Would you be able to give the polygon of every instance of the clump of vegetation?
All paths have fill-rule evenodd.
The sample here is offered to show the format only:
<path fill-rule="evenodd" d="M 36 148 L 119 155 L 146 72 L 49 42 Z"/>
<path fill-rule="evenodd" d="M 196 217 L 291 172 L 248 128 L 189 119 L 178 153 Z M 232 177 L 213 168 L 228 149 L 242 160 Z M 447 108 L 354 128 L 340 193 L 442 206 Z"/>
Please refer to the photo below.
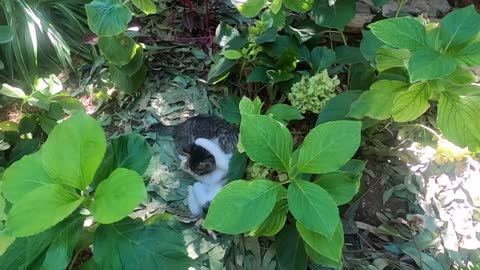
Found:
<path fill-rule="evenodd" d="M 319 113 L 325 105 L 327 101 L 336 95 L 336 88 L 340 83 L 336 75 L 331 78 L 328 74 L 327 69 L 311 77 L 305 76 L 302 77 L 301 81 L 294 84 L 288 97 L 292 105 L 298 109 L 303 113 L 310 111 L 315 113 Z"/>

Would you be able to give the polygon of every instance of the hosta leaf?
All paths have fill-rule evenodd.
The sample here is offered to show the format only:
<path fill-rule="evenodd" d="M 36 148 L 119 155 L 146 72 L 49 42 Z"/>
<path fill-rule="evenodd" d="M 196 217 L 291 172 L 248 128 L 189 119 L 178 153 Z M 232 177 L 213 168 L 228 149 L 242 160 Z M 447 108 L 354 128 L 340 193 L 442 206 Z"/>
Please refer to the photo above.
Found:
<path fill-rule="evenodd" d="M 211 229 L 224 233 L 235 234 L 246 232 L 251 230 L 262 223 L 271 213 L 276 201 L 279 184 L 272 181 L 264 180 L 256 180 L 250 181 L 240 180 L 236 180 L 225 186 L 216 196 L 210 206 L 205 222 L 204 226 Z"/>
<path fill-rule="evenodd" d="M 408 84 L 399 81 L 381 80 L 374 83 L 371 87 L 369 91 L 365 91 L 356 102 L 353 103 L 348 116 L 360 119 L 366 116 L 370 117 L 374 119 L 383 120 L 390 118 L 392 113 L 393 101 L 399 91 L 407 89 Z"/>
<path fill-rule="evenodd" d="M 349 160 L 357 150 L 360 144 L 361 130 L 361 123 L 358 121 L 350 121 L 342 120 L 320 124 L 308 133 L 300 150 L 297 164 L 297 168 L 299 172 L 316 174 L 325 173 L 337 170 Z"/>
<path fill-rule="evenodd" d="M 313 231 L 321 234 L 329 238 L 333 235 L 340 221 L 337 206 L 332 197 L 323 189 L 319 186 L 313 183 L 301 180 L 296 180 L 288 187 L 288 202 L 289 208 L 295 219 L 307 228 Z"/>
<path fill-rule="evenodd" d="M 283 3 L 285 7 L 296 12 L 304 13 L 310 10 L 311 9 L 314 2 L 314 0 L 283 0 Z"/>
<path fill-rule="evenodd" d="M 194 262 L 188 257 L 182 233 L 173 229 L 163 221 L 145 224 L 139 220 L 133 220 L 128 218 L 119 222 L 108 225 L 101 225 L 96 231 L 93 246 L 93 257 L 97 269 L 133 270 L 142 269 L 155 269 L 160 270 L 183 269 L 187 269 L 195 266 Z"/>
<path fill-rule="evenodd" d="M 257 237 L 260 236 L 273 236 L 277 234 L 284 226 L 287 218 L 288 209 L 288 205 L 286 200 L 279 200 L 275 205 L 272 211 L 266 219 L 258 226 L 248 233 L 249 235 Z"/>
<path fill-rule="evenodd" d="M 328 100 L 326 104 L 320 113 L 318 118 L 316 124 L 317 125 L 328 122 L 340 120 L 348 120 L 352 118 L 346 117 L 350 110 L 351 104 L 357 100 L 363 92 L 359 90 L 350 90 L 341 93 Z"/>
<path fill-rule="evenodd" d="M 6 84 L 2 84 L 2 86 L 0 90 L 0 94 L 10 97 L 16 98 L 23 99 L 27 97 L 23 90 L 19 88 L 10 86 L 11 85 Z"/>
<path fill-rule="evenodd" d="M 100 50 L 112 64 L 116 65 L 121 66 L 128 64 L 135 54 L 136 50 L 136 44 L 134 40 L 128 36 L 123 33 L 115 36 L 101 37 L 98 39 L 98 43 Z"/>
<path fill-rule="evenodd" d="M 317 0 L 313 5 L 312 9 L 312 13 L 315 21 L 319 26 L 334 28 L 339 29 L 343 29 L 353 18 L 355 14 L 356 8 L 356 0 L 344 0 L 335 2 L 333 6 L 329 4 L 329 0 Z"/>
<path fill-rule="evenodd" d="M 29 236 L 43 231 L 57 224 L 68 216 L 82 203 L 83 199 L 72 190 L 57 184 L 48 184 L 40 187 L 22 197 L 20 201 L 14 204 L 7 216 L 7 220 L 6 229 L 14 235 L 20 237 Z"/>
<path fill-rule="evenodd" d="M 290 167 L 290 156 L 293 150 L 293 143 L 291 135 L 287 128 L 283 125 L 274 120 L 271 116 L 247 114 L 242 115 L 242 120 L 240 128 L 241 142 L 247 154 L 251 159 L 268 167 L 277 169 L 288 170 Z"/>
<path fill-rule="evenodd" d="M 426 47 L 426 31 L 424 26 L 416 19 L 409 17 L 402 17 L 400 18 L 396 18 L 383 20 L 373 23 L 368 26 L 376 37 L 388 45 L 398 48 L 413 50 L 421 49 Z"/>
<path fill-rule="evenodd" d="M 95 173 L 103 158 L 106 147 L 106 140 L 101 126 L 92 118 L 83 113 L 79 113 L 56 126 L 49 135 L 47 142 L 43 145 L 42 152 L 43 166 L 49 175 L 61 183 L 80 189 L 82 189 L 92 182 Z"/>
<path fill-rule="evenodd" d="M 311 59 L 312 63 L 311 64 L 313 69 L 317 72 L 319 71 L 327 68 L 334 64 L 336 60 L 336 56 L 335 51 L 326 47 L 322 46 L 323 47 L 318 47 L 314 48 L 311 52 Z"/>
<path fill-rule="evenodd" d="M 91 210 L 96 221 L 100 223 L 107 224 L 118 221 L 129 215 L 137 205 L 147 197 L 146 189 L 141 176 L 134 171 L 122 168 L 116 168 L 108 178 L 99 184 L 95 192 L 94 201 L 91 206 Z M 121 203 L 118 202 L 121 197 Z"/>
<path fill-rule="evenodd" d="M 470 150 L 475 151 L 480 150 L 480 135 L 477 130 L 480 130 L 480 123 L 479 119 L 480 113 L 480 96 L 461 96 L 452 91 L 446 91 L 441 93 L 438 105 L 438 116 L 437 120 L 439 128 L 446 138 L 455 144 L 464 147 L 468 146 Z"/>
<path fill-rule="evenodd" d="M 12 203 L 16 203 L 24 196 L 30 192 L 42 186 L 54 183 L 55 182 L 48 174 L 43 167 L 40 151 L 34 154 L 25 156 L 21 159 L 17 161 L 5 170 L 3 177 L 2 192 L 5 198 Z"/>
<path fill-rule="evenodd" d="M 132 0 L 132 3 L 139 9 L 144 13 L 147 15 L 151 14 L 155 14 L 157 10 L 156 7 L 155 3 L 151 0 Z"/>
<path fill-rule="evenodd" d="M 440 24 L 440 35 L 442 42 L 445 46 L 454 46 L 459 45 L 468 41 L 478 34 L 480 31 L 480 16 L 477 12 L 474 5 L 470 5 L 470 6 L 450 12 L 448 15 L 443 18 Z"/>
<path fill-rule="evenodd" d="M 290 106 L 286 104 L 280 104 L 280 103 L 274 105 L 267 110 L 265 114 L 272 114 L 273 118 L 278 121 L 285 125 L 290 121 L 293 120 L 301 120 L 304 118 L 297 108 Z"/>
<path fill-rule="evenodd" d="M 314 232 L 305 227 L 301 223 L 297 222 L 296 225 L 298 231 L 303 240 L 307 243 L 308 246 L 312 247 L 315 251 L 329 259 L 336 261 L 340 261 L 341 256 L 344 242 L 344 237 L 343 228 L 341 222 L 337 224 L 335 232 L 331 238 L 328 238 L 323 235 Z"/>
<path fill-rule="evenodd" d="M 276 251 L 276 258 L 278 263 L 281 270 L 305 270 L 307 267 L 307 257 L 305 251 L 304 244 L 300 236 L 297 231 L 293 225 L 289 225 L 284 228 L 276 237 L 277 243 L 283 243 L 277 246 Z"/>
<path fill-rule="evenodd" d="M 435 79 L 442 78 L 450 74 L 455 70 L 457 66 L 455 60 L 451 57 L 441 54 L 431 49 L 422 49 L 417 51 L 413 52 L 412 56 L 408 64 L 408 69 L 410 76 L 410 81 L 413 82 L 424 80 L 430 80 Z"/>
<path fill-rule="evenodd" d="M 12 29 L 11 27 L 6 25 L 2 25 L 1 27 L 0 25 L 0 44 L 8 43 L 9 42 L 13 40 L 13 34 Z"/>
<path fill-rule="evenodd" d="M 480 42 L 475 42 L 458 51 L 455 51 L 455 53 L 453 56 L 457 62 L 464 65 L 471 66 L 480 66 Z"/>
<path fill-rule="evenodd" d="M 257 16 L 260 12 L 266 5 L 267 1 L 265 0 L 231 0 L 231 1 L 237 8 L 242 15 L 249 18 Z"/>
<path fill-rule="evenodd" d="M 122 4 L 119 0 L 94 0 L 89 4 L 85 5 L 86 12 L 87 14 L 88 24 L 91 30 L 99 36 L 101 37 L 108 36 L 114 36 L 119 34 L 126 30 L 128 24 L 132 17 L 130 9 L 126 5 Z"/>
<path fill-rule="evenodd" d="M 395 97 L 393 105 L 392 114 L 394 120 L 398 122 L 404 122 L 411 121 L 416 119 L 425 112 L 430 106 L 429 99 L 432 94 L 432 90 L 429 86 L 427 82 L 421 82 L 412 85 L 406 90 L 399 92 Z"/>
<path fill-rule="evenodd" d="M 349 202 L 354 196 L 358 191 L 360 184 L 359 177 L 351 178 L 343 174 L 336 173 L 334 174 L 326 174 L 319 177 L 317 179 L 315 182 L 317 184 L 329 193 L 331 197 L 335 200 L 337 205 L 343 205 Z"/>
<path fill-rule="evenodd" d="M 376 65 L 377 70 L 381 72 L 391 68 L 399 67 L 403 68 L 407 68 L 408 62 L 411 58 L 411 54 L 408 50 L 404 49 L 396 49 L 388 47 L 382 47 L 377 50 L 377 54 L 375 59 Z"/>

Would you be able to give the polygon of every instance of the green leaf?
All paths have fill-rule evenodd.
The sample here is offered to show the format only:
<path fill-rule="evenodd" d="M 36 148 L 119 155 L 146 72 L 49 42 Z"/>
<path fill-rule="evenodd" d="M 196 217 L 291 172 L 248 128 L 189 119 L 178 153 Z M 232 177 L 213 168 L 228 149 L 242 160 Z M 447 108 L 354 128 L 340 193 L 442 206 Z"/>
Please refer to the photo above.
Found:
<path fill-rule="evenodd" d="M 480 123 L 479 119 L 480 111 L 480 96 L 461 96 L 452 91 L 446 91 L 441 93 L 438 105 L 438 113 L 437 120 L 439 128 L 446 138 L 453 143 L 462 147 L 468 147 L 472 151 L 478 151 L 480 148 L 480 135 L 477 130 L 480 130 Z"/>
<path fill-rule="evenodd" d="M 220 58 L 220 59 L 215 62 L 213 66 L 212 65 L 208 74 L 208 83 L 213 84 L 215 84 L 225 79 L 230 74 L 230 70 L 235 66 L 236 62 L 237 61 L 230 60 L 223 57 Z"/>
<path fill-rule="evenodd" d="M 137 173 L 135 171 L 122 168 L 116 168 L 108 178 L 99 184 L 95 192 L 94 200 L 91 206 L 91 210 L 96 221 L 103 224 L 109 224 L 120 220 L 129 215 L 137 205 L 147 198 L 147 194 L 146 189 L 141 176 Z M 121 203 L 118 202 L 121 197 Z"/>
<path fill-rule="evenodd" d="M 8 235 L 3 231 L 0 231 L 0 262 L 2 262 L 2 257 L 1 257 L 15 240 L 16 238 L 12 236 Z M 3 263 L 2 266 L 4 266 Z"/>
<path fill-rule="evenodd" d="M 126 30 L 128 24 L 132 17 L 131 11 L 128 7 L 124 5 L 118 0 L 94 0 L 89 4 L 85 5 L 87 16 L 89 28 L 100 37 L 110 36 L 114 36 L 119 34 Z"/>
<path fill-rule="evenodd" d="M 0 122 L 0 131 L 15 131 L 15 132 L 19 130 L 19 125 L 16 123 L 12 121 L 2 121 L 4 122 Z"/>
<path fill-rule="evenodd" d="M 292 73 L 279 70 L 269 70 L 267 71 L 267 75 L 269 78 L 271 83 L 277 83 L 287 81 L 295 77 L 294 76 Z"/>
<path fill-rule="evenodd" d="M 263 31 L 260 36 L 255 39 L 255 43 L 259 45 L 266 43 L 273 42 L 275 41 L 277 36 L 278 36 L 277 29 L 277 27 L 272 27 Z"/>
<path fill-rule="evenodd" d="M 64 184 L 80 189 L 82 189 L 92 182 L 94 174 L 101 162 L 105 152 L 106 146 L 106 140 L 101 126 L 91 117 L 83 113 L 79 113 L 56 126 L 50 134 L 42 149 L 43 166 L 49 175 L 53 178 Z"/>
<path fill-rule="evenodd" d="M 326 69 L 335 63 L 336 59 L 336 55 L 334 51 L 324 46 L 320 47 L 318 47 L 314 48 L 311 52 L 311 59 L 312 63 L 311 63 L 313 70 L 317 72 Z"/>
<path fill-rule="evenodd" d="M 156 6 L 154 2 L 150 0 L 132 0 L 132 3 L 139 9 L 144 13 L 147 15 L 151 14 L 155 14 L 157 11 Z"/>
<path fill-rule="evenodd" d="M 240 51 L 234 50 L 225 50 L 223 53 L 224 57 L 227 59 L 234 60 L 238 59 L 242 57 L 242 53 Z"/>
<path fill-rule="evenodd" d="M 355 153 L 360 145 L 361 129 L 361 122 L 357 121 L 353 121 L 341 120 L 320 124 L 308 133 L 300 150 L 297 165 L 298 172 L 318 174 L 330 172 L 336 170 L 346 163 Z"/>
<path fill-rule="evenodd" d="M 257 66 L 252 70 L 247 78 L 247 82 L 251 83 L 254 82 L 261 82 L 268 83 L 269 81 L 269 79 L 267 75 L 268 68 L 264 66 Z"/>
<path fill-rule="evenodd" d="M 305 251 L 310 259 L 315 263 L 322 266 L 323 267 L 329 267 L 335 269 L 341 269 L 342 263 L 342 261 L 336 261 L 326 258 L 328 257 L 323 256 L 317 252 L 313 248 L 306 244 L 305 245 Z"/>
<path fill-rule="evenodd" d="M 174 229 L 161 220 L 151 223 L 144 224 L 141 220 L 133 220 L 128 218 L 119 222 L 108 225 L 103 225 L 99 226 L 95 233 L 95 237 L 93 245 L 93 258 L 95 261 L 96 269 L 108 269 L 125 270 L 148 269 L 168 270 L 173 269 L 186 269 L 195 266 L 194 262 L 188 257 L 182 233 Z"/>
<path fill-rule="evenodd" d="M 246 0 L 242 1 L 234 1 L 233 3 L 237 2 L 241 3 L 240 5 L 236 5 L 237 8 L 242 15 L 246 17 L 251 18 L 257 16 L 260 12 L 266 5 L 267 1 L 265 0 Z"/>
<path fill-rule="evenodd" d="M 408 84 L 399 81 L 381 80 L 372 85 L 369 91 L 365 91 L 356 102 L 353 103 L 348 116 L 359 119 L 367 116 L 374 119 L 383 120 L 390 118 L 392 113 L 393 102 L 395 97 L 399 91 L 407 89 Z"/>
<path fill-rule="evenodd" d="M 395 97 L 393 104 L 392 114 L 394 121 L 401 122 L 406 122 L 414 120 L 427 111 L 430 106 L 429 99 L 432 94 L 432 90 L 429 86 L 427 82 L 422 82 L 411 85 L 407 90 L 399 92 Z"/>
<path fill-rule="evenodd" d="M 295 219 L 307 228 L 313 231 L 321 234 L 329 238 L 333 235 L 340 221 L 339 214 L 336 204 L 332 197 L 323 189 L 319 186 L 313 183 L 301 180 L 296 180 L 289 185 L 288 192 L 288 202 L 289 208 Z"/>
<path fill-rule="evenodd" d="M 134 93 L 136 91 L 141 87 L 146 77 L 147 72 L 145 64 L 143 64 L 138 71 L 134 74 L 130 76 L 122 72 L 119 68 L 114 65 L 110 66 L 110 79 L 114 82 L 116 87 L 120 90 L 128 94 Z"/>
<path fill-rule="evenodd" d="M 475 42 L 465 47 L 460 50 L 455 52 L 453 56 L 458 63 L 463 65 L 470 66 L 480 66 L 480 42 Z"/>
<path fill-rule="evenodd" d="M 128 36 L 123 33 L 115 36 L 100 37 L 98 40 L 98 44 L 101 52 L 111 63 L 115 65 L 122 66 L 128 64 L 135 54 L 136 50 L 136 44 L 134 40 Z"/>
<path fill-rule="evenodd" d="M 279 184 L 268 180 L 255 180 L 251 181 L 237 180 L 226 185 L 216 196 L 209 208 L 208 214 L 205 220 L 204 227 L 212 229 L 223 233 L 232 234 L 237 234 L 249 231 L 261 224 L 269 215 L 273 210 L 276 200 Z"/>
<path fill-rule="evenodd" d="M 345 64 L 354 64 L 366 62 L 366 60 L 363 56 L 360 50 L 361 49 L 357 47 L 345 46 L 339 46 L 335 48 L 336 59 L 336 63 Z"/>
<path fill-rule="evenodd" d="M 261 18 L 262 24 L 263 29 L 267 29 L 272 28 L 276 31 L 284 27 L 285 25 L 285 13 L 284 11 L 278 12 L 274 12 L 270 9 L 271 10 L 267 10 L 263 13 Z"/>
<path fill-rule="evenodd" d="M 457 67 L 455 71 L 446 77 L 446 80 L 453 84 L 457 86 L 467 85 L 471 85 L 471 84 L 476 82 L 477 80 L 476 76 L 471 71 L 458 67 Z"/>
<path fill-rule="evenodd" d="M 285 125 L 288 124 L 289 121 L 294 120 L 300 120 L 304 119 L 304 118 L 297 108 L 291 106 L 286 104 L 282 104 L 280 103 L 274 105 L 267 110 L 265 114 L 271 114 L 274 119 L 280 122 Z"/>
<path fill-rule="evenodd" d="M 231 123 L 238 124 L 240 124 L 241 119 L 241 115 L 239 109 L 240 98 L 237 96 L 227 96 L 220 101 L 220 111 L 223 118 L 227 121 Z"/>
<path fill-rule="evenodd" d="M 0 94 L 10 97 L 22 99 L 24 99 L 27 97 L 23 90 L 19 88 L 13 87 L 7 84 L 2 84 L 2 88 L 0 90 Z"/>
<path fill-rule="evenodd" d="M 402 17 L 398 18 L 395 18 L 383 20 L 373 23 L 368 26 L 376 37 L 378 38 L 386 44 L 390 46 L 403 49 L 416 50 L 421 49 L 426 47 L 426 31 L 424 26 L 419 21 L 414 18 L 408 17 Z"/>
<path fill-rule="evenodd" d="M 74 217 L 59 225 L 63 225 L 61 230 L 55 235 L 54 240 L 48 248 L 45 255 L 45 259 L 43 260 L 42 269 L 46 270 L 53 269 L 66 269 L 72 259 L 73 253 L 78 241 L 79 241 L 83 226 L 84 217 L 80 215 Z"/>
<path fill-rule="evenodd" d="M 42 186 L 55 183 L 54 179 L 50 177 L 43 167 L 40 151 L 34 154 L 25 156 L 8 167 L 3 174 L 2 181 L 3 179 L 2 192 L 5 198 L 12 203 L 16 203 L 24 196 L 30 192 Z"/>
<path fill-rule="evenodd" d="M 237 37 L 241 34 L 238 31 L 238 30 L 223 22 L 219 22 L 221 23 L 216 27 L 215 41 L 220 47 L 224 47 L 228 43 L 235 37 Z"/>
<path fill-rule="evenodd" d="M 409 62 L 408 67 L 411 82 L 416 82 L 416 81 L 437 79 L 442 78 L 452 73 L 457 68 L 456 63 L 454 59 L 448 56 L 439 53 L 431 49 L 422 49 L 417 51 L 413 52 L 412 56 Z"/>
<path fill-rule="evenodd" d="M 252 101 L 247 97 L 243 96 L 239 104 L 239 108 L 240 112 L 241 115 L 246 114 L 260 114 L 263 104 L 263 102 L 257 97 Z"/>
<path fill-rule="evenodd" d="M 278 235 L 275 242 L 282 244 L 277 245 L 276 252 L 276 258 L 279 266 L 281 270 L 305 270 L 307 267 L 307 259 L 303 241 L 297 231 L 293 225 L 289 225 L 284 228 Z"/>
<path fill-rule="evenodd" d="M 280 11 L 282 7 L 282 2 L 284 1 L 280 0 L 273 0 L 271 4 L 271 7 L 270 8 L 272 12 L 276 14 Z"/>
<path fill-rule="evenodd" d="M 319 176 L 315 182 L 317 184 L 329 193 L 336 202 L 337 205 L 343 205 L 351 201 L 351 200 L 358 191 L 360 184 L 359 177 L 353 179 L 343 174 L 334 173 L 332 174 L 327 174 Z"/>
<path fill-rule="evenodd" d="M 273 236 L 277 234 L 284 226 L 287 218 L 288 209 L 287 200 L 279 200 L 275 205 L 272 211 L 266 219 L 258 226 L 248 233 L 250 234 L 248 235 L 257 237 L 262 236 Z"/>
<path fill-rule="evenodd" d="M 375 62 L 375 58 L 377 54 L 377 50 L 382 46 L 385 44 L 380 40 L 370 31 L 362 30 L 363 37 L 360 43 L 360 50 L 364 57 L 370 62 Z"/>
<path fill-rule="evenodd" d="M 82 203 L 84 198 L 80 196 L 73 191 L 57 184 L 48 184 L 40 187 L 22 197 L 20 201 L 16 202 L 8 214 L 6 228 L 13 235 L 19 237 L 29 236 L 43 231 L 57 224 L 68 216 Z"/>
<path fill-rule="evenodd" d="M 293 151 L 293 143 L 291 135 L 288 129 L 283 125 L 274 120 L 271 116 L 244 114 L 242 118 L 240 129 L 241 142 L 247 154 L 251 159 L 268 167 L 287 171 L 290 167 L 290 156 Z"/>
<path fill-rule="evenodd" d="M 474 5 L 470 5 L 470 6 L 460 9 L 451 12 L 441 20 L 440 27 L 440 35 L 442 42 L 445 46 L 454 46 L 459 45 L 468 41 L 476 36 L 480 31 L 480 16 L 477 12 Z"/>
<path fill-rule="evenodd" d="M 320 113 L 318 118 L 316 124 L 317 125 L 328 122 L 340 120 L 348 120 L 352 118 L 347 117 L 348 112 L 349 113 L 352 102 L 353 103 L 359 98 L 363 91 L 359 90 L 350 90 L 341 93 L 328 100 L 326 104 Z"/>
<path fill-rule="evenodd" d="M 356 0 L 344 0 L 335 2 L 335 5 L 330 5 L 328 0 L 318 0 L 313 4 L 312 11 L 313 17 L 316 23 L 321 26 L 326 27 L 339 29 L 343 29 L 353 18 L 355 14 L 356 10 Z"/>
<path fill-rule="evenodd" d="M 283 0 L 283 2 L 284 6 L 291 10 L 296 11 L 294 12 L 304 13 L 310 10 L 312 7 L 314 3 L 314 0 Z"/>
<path fill-rule="evenodd" d="M 405 49 L 396 49 L 388 47 L 382 47 L 377 50 L 377 54 L 375 59 L 376 63 L 376 67 L 378 71 L 382 72 L 389 69 L 397 67 L 403 68 L 407 68 L 409 61 L 411 57 L 411 53 Z"/>
<path fill-rule="evenodd" d="M 296 225 L 298 231 L 300 235 L 307 245 L 314 249 L 318 253 L 327 258 L 336 261 L 340 261 L 344 242 L 344 235 L 343 228 L 341 222 L 337 223 L 336 229 L 332 237 L 328 238 L 321 234 L 316 233 L 310 230 L 301 224 L 302 223 L 297 222 Z"/>
<path fill-rule="evenodd" d="M 248 160 L 248 156 L 244 153 L 240 153 L 237 151 L 235 151 L 231 159 L 229 164 L 229 168 L 227 176 L 227 180 L 230 181 L 236 180 L 242 178 L 245 172 L 247 165 Z"/>
<path fill-rule="evenodd" d="M 117 68 L 124 74 L 128 76 L 131 76 L 138 72 L 143 65 L 144 61 L 143 60 L 144 56 L 144 52 L 142 47 L 141 46 L 137 44 L 135 50 L 135 54 L 131 60 L 126 64 Z"/>
<path fill-rule="evenodd" d="M 1 25 L 0 28 L 0 44 L 4 44 L 9 42 L 13 40 L 13 33 L 11 27 L 6 25 Z"/>

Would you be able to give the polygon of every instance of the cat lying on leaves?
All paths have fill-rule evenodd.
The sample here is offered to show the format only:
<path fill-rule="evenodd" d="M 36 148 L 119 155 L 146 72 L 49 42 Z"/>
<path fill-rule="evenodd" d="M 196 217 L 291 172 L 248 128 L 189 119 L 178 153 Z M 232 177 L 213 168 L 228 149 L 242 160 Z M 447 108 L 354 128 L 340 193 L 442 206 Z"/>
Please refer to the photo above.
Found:
<path fill-rule="evenodd" d="M 187 200 L 189 208 L 193 215 L 198 216 L 203 215 L 203 209 L 207 207 L 226 182 L 226 178 L 229 168 L 229 163 L 238 142 L 238 127 L 214 116 L 197 116 L 191 118 L 177 126 L 165 126 L 161 124 L 154 124 L 147 130 L 173 136 L 176 146 L 176 150 L 181 163 L 181 168 L 199 181 L 188 187 L 188 195 Z"/>

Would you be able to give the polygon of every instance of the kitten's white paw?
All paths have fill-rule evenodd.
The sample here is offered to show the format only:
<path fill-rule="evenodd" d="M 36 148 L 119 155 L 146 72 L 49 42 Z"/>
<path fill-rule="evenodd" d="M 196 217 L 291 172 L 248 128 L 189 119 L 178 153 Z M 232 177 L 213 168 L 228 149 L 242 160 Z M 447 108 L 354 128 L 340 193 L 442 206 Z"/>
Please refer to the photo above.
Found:
<path fill-rule="evenodd" d="M 211 200 L 209 189 L 209 185 L 203 183 L 197 182 L 193 185 L 193 192 L 199 204 L 202 208 L 206 206 Z"/>
<path fill-rule="evenodd" d="M 201 204 L 198 201 L 194 193 L 193 188 L 192 186 L 189 186 L 188 189 L 187 203 L 190 211 L 194 216 L 201 216 L 203 213 L 203 208 Z"/>
<path fill-rule="evenodd" d="M 205 138 L 198 138 L 195 140 L 195 144 L 197 145 L 205 148 L 205 145 L 210 145 L 212 142 L 209 140 Z"/>

